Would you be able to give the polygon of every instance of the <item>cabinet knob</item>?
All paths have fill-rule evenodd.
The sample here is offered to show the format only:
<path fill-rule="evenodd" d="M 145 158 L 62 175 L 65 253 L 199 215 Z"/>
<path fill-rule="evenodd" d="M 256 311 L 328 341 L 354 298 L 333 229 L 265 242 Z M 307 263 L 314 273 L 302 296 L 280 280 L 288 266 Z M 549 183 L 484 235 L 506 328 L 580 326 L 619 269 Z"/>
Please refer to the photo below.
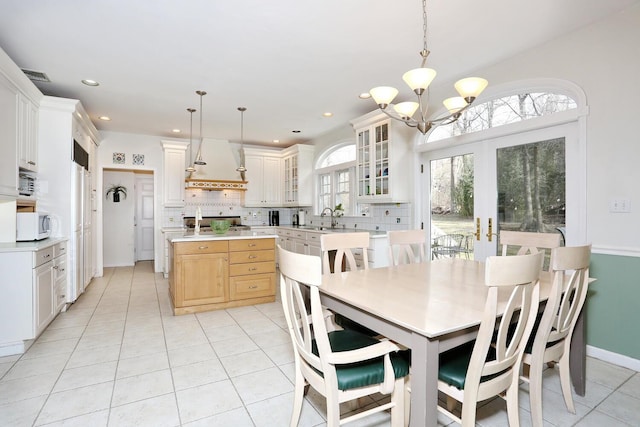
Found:
<path fill-rule="evenodd" d="M 58 270 L 59 268 L 59 266 L 55 266 L 52 268 Z"/>
<path fill-rule="evenodd" d="M 28 161 L 28 164 L 35 166 L 36 164 L 36 163 L 32 161 Z"/>
<path fill-rule="evenodd" d="M 247 288 L 251 289 L 256 289 L 259 287 L 256 285 L 252 285 Z"/>
<path fill-rule="evenodd" d="M 253 243 L 251 243 L 247 245 L 250 247 L 254 247 L 257 245 Z"/>
<path fill-rule="evenodd" d="M 252 267 L 247 270 L 251 271 L 254 271 L 258 269 L 257 267 Z"/>
<path fill-rule="evenodd" d="M 201 250 L 208 249 L 208 246 L 199 246 L 198 250 L 199 249 Z"/>
<path fill-rule="evenodd" d="M 248 258 L 251 259 L 255 259 L 258 257 L 254 255 L 249 255 Z"/>

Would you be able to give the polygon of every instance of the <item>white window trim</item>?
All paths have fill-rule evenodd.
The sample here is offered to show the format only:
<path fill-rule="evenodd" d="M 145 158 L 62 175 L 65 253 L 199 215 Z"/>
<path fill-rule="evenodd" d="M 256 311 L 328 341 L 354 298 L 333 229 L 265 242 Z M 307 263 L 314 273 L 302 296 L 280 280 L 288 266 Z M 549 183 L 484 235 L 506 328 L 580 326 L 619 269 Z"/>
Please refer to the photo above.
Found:
<path fill-rule="evenodd" d="M 314 201 L 314 211 L 318 215 L 320 214 L 318 205 L 319 195 L 319 189 L 320 181 L 319 176 L 328 173 L 332 174 L 331 183 L 331 192 L 334 197 L 336 193 L 336 172 L 340 170 L 349 169 L 350 190 L 351 210 L 346 216 L 355 216 L 357 209 L 357 201 L 355 195 L 355 178 L 357 161 L 355 160 L 321 168 L 319 165 L 333 152 L 345 146 L 351 145 L 355 145 L 353 138 L 348 140 L 339 142 L 326 148 L 322 154 L 318 158 L 316 162 L 316 167 L 314 173 L 314 190 L 315 194 Z"/>

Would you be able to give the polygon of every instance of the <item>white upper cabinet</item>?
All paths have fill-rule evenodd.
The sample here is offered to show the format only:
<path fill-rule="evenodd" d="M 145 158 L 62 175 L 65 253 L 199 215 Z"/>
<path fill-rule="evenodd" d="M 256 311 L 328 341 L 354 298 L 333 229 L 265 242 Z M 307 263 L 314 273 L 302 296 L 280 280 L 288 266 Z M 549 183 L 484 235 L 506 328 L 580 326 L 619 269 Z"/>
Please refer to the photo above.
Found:
<path fill-rule="evenodd" d="M 411 145 L 412 139 L 415 135 L 416 130 L 407 126 L 403 123 L 390 119 L 382 113 L 373 112 L 351 122 L 356 134 L 357 162 L 357 201 L 364 203 L 394 203 L 407 202 L 411 199 L 413 190 L 411 176 L 413 164 Z"/>
<path fill-rule="evenodd" d="M 313 161 L 314 147 L 305 145 L 295 145 L 283 151 L 284 197 L 284 206 L 290 207 L 307 206 L 311 206 L 313 202 Z"/>
<path fill-rule="evenodd" d="M 181 207 L 185 206 L 185 179 L 186 151 L 189 144 L 185 142 L 175 141 L 162 141 L 164 156 L 163 178 L 164 182 L 164 207 Z"/>
<path fill-rule="evenodd" d="M 282 205 L 281 176 L 281 160 L 279 152 L 246 148 L 245 151 L 245 164 L 247 168 L 246 179 L 248 181 L 244 204 L 247 207 L 278 207 Z"/>
<path fill-rule="evenodd" d="M 0 73 L 0 146 L 2 150 L 2 154 L 0 157 L 0 196 L 6 196 L 12 198 L 17 198 L 18 194 L 17 188 L 18 176 L 16 159 L 17 155 L 17 148 L 16 144 L 17 136 L 17 113 L 18 103 L 17 101 L 19 94 L 16 88 Z"/>
<path fill-rule="evenodd" d="M 18 117 L 17 137 L 18 155 L 18 167 L 32 171 L 37 171 L 38 167 L 38 106 L 26 96 L 19 94 L 18 99 L 18 109 L 17 113 Z"/>

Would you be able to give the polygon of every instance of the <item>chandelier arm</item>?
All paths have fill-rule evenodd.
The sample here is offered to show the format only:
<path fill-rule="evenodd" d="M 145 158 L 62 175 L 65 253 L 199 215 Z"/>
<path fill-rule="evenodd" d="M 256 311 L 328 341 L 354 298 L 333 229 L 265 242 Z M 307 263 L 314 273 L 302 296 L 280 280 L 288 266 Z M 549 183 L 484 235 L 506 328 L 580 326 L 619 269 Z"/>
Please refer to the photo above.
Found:
<path fill-rule="evenodd" d="M 406 119 L 394 113 L 394 114 L 389 113 L 388 109 L 386 108 L 384 109 L 379 107 L 380 110 L 386 115 L 390 118 L 396 120 L 403 122 L 409 126 L 412 127 L 417 127 L 418 123 L 419 122 L 412 118 Z"/>

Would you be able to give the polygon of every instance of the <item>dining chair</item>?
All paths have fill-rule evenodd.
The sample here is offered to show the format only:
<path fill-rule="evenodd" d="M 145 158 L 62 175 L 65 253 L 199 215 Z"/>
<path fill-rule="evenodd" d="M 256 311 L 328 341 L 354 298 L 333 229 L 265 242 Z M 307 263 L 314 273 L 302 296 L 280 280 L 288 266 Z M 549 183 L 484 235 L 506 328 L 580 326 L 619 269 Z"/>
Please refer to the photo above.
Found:
<path fill-rule="evenodd" d="M 368 269 L 368 257 L 367 250 L 369 246 L 369 240 L 370 236 L 368 232 L 353 232 L 349 233 L 327 233 L 321 235 L 321 245 L 323 269 L 324 274 L 343 271 L 343 263 L 349 271 L 353 271 L 363 269 Z M 331 263 L 329 254 L 335 250 L 335 257 Z M 357 255 L 361 260 L 359 263 L 354 256 Z"/>
<path fill-rule="evenodd" d="M 545 261 L 546 266 L 550 266 L 553 260 L 551 254 L 552 249 L 560 247 L 561 239 L 561 235 L 557 233 L 547 233 L 525 232 L 501 230 L 499 234 L 499 240 L 501 247 L 501 253 L 503 257 L 509 254 L 510 248 L 517 247 L 516 255 L 522 255 L 530 253 L 543 252 L 550 255 L 550 259 L 548 265 Z"/>
<path fill-rule="evenodd" d="M 426 261 L 425 253 L 426 235 L 424 230 L 417 229 L 415 230 L 387 231 L 388 243 L 389 259 L 393 265 L 407 264 Z"/>
<path fill-rule="evenodd" d="M 488 256 L 485 266 L 485 284 L 488 289 L 484 312 L 476 340 L 441 354 L 439 362 L 438 389 L 448 397 L 446 408 L 439 405 L 438 410 L 466 427 L 475 425 L 477 402 L 505 393 L 509 426 L 519 426 L 518 399 L 519 370 L 525 346 L 533 328 L 538 307 L 539 295 L 539 278 L 543 256 L 542 252 L 528 255 L 509 257 Z M 463 405 L 459 417 L 453 414 L 457 401 Z M 498 308 L 504 306 L 504 311 L 498 321 Z M 505 301 L 505 293 L 509 291 L 509 298 Z"/>
<path fill-rule="evenodd" d="M 409 372 L 408 362 L 397 354 L 399 347 L 388 340 L 382 341 L 352 330 L 335 330 L 328 333 L 324 310 L 321 305 L 319 289 L 322 277 L 320 257 L 289 252 L 278 245 L 278 257 L 280 261 L 280 279 L 281 299 L 294 350 L 295 384 L 293 410 L 290 422 L 291 427 L 297 426 L 300 418 L 305 388 L 307 383 L 326 398 L 327 426 L 333 427 L 390 409 L 392 427 L 404 427 L 404 395 L 405 379 Z M 390 396 L 390 401 L 352 415 L 340 419 L 340 404 L 378 393 Z M 309 298 L 304 298 L 304 289 L 309 289 Z"/>
<path fill-rule="evenodd" d="M 345 268 L 350 271 L 368 269 L 368 259 L 367 250 L 370 236 L 368 232 L 353 232 L 351 233 L 329 233 L 321 235 L 322 267 L 323 274 L 330 274 L 343 271 L 343 263 Z M 373 336 L 377 336 L 379 334 L 345 317 L 338 313 L 332 317 L 335 324 L 346 329 L 350 329 Z M 335 251 L 335 257 L 331 263 L 331 253 Z M 356 259 L 356 255 L 360 258 L 360 263 Z"/>
<path fill-rule="evenodd" d="M 571 341 L 576 323 L 585 301 L 588 288 L 591 245 L 574 247 L 561 247 L 554 249 L 551 271 L 553 275 L 553 284 L 542 316 L 538 318 L 523 357 L 523 373 L 521 378 L 529 383 L 530 406 L 533 426 L 543 426 L 542 399 L 542 376 L 544 365 L 554 361 L 558 363 L 561 387 L 567 408 L 571 413 L 575 413 L 571 387 L 569 366 Z"/>

